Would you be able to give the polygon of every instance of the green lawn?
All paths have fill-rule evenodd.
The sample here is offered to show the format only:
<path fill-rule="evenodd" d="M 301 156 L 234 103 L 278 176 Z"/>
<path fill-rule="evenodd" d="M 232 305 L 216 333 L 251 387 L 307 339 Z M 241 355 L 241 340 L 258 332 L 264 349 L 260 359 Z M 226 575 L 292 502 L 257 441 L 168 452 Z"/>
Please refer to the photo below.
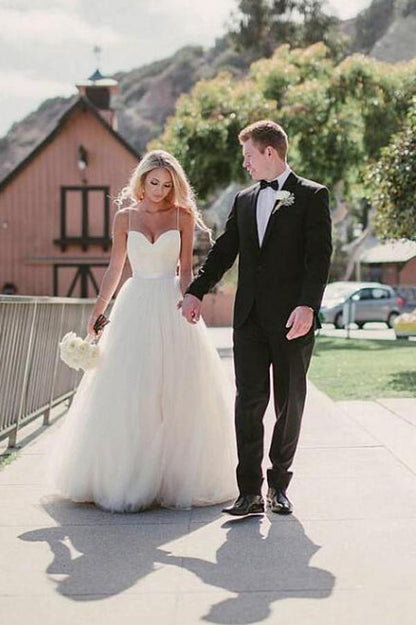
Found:
<path fill-rule="evenodd" d="M 403 342 L 399 341 L 354 339 L 341 339 L 317 336 L 314 354 L 309 371 L 309 378 L 317 387 L 335 400 L 362 399 L 370 399 L 378 397 L 416 397 L 416 342 L 410 341 Z"/>

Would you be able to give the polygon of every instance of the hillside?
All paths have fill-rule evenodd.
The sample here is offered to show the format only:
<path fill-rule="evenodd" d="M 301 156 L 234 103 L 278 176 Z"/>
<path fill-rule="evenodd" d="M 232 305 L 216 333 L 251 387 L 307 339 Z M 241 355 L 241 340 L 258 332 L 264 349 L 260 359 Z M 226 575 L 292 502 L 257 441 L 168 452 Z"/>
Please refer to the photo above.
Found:
<path fill-rule="evenodd" d="M 341 27 L 344 33 L 352 38 L 352 50 L 362 52 L 380 60 L 390 62 L 406 61 L 416 57 L 416 0 L 374 0 L 366 10 L 359 13 L 356 18 L 344 22 Z"/>
<path fill-rule="evenodd" d="M 400 17 L 394 20 L 380 39 L 375 43 L 370 52 L 370 55 L 380 60 L 391 62 L 396 62 L 404 60 L 410 60 L 416 57 L 416 13 L 406 16 Z"/>

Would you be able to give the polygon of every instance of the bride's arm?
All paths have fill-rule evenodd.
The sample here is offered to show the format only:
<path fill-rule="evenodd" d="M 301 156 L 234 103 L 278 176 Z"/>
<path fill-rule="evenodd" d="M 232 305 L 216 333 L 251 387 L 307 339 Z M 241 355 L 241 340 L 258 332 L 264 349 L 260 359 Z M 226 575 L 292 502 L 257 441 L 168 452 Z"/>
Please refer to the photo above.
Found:
<path fill-rule="evenodd" d="M 193 273 L 192 269 L 193 265 L 193 246 L 195 221 L 193 216 L 183 209 L 180 209 L 180 232 L 181 236 L 180 267 L 179 275 L 180 279 L 180 288 L 183 295 L 186 289 L 193 279 Z"/>
<path fill-rule="evenodd" d="M 126 245 L 128 226 L 128 209 L 116 212 L 113 223 L 113 239 L 110 262 L 108 267 L 103 277 L 95 305 L 87 323 L 87 333 L 94 334 L 93 326 L 98 316 L 104 312 L 114 293 L 119 283 L 125 262 L 126 256 Z"/>

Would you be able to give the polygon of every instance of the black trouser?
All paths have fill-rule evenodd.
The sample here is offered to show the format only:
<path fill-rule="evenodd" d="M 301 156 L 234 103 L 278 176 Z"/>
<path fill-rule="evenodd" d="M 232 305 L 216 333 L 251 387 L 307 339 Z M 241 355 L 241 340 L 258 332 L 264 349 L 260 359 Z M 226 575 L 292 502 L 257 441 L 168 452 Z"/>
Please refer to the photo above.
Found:
<path fill-rule="evenodd" d="M 241 494 L 260 494 L 263 480 L 262 470 L 264 426 L 263 419 L 270 397 L 270 365 L 273 372 L 273 387 L 276 418 L 269 454 L 272 467 L 267 471 L 267 481 L 269 486 L 285 490 L 289 483 L 293 473 L 288 470 L 292 463 L 298 442 L 306 392 L 306 375 L 314 345 L 314 327 L 303 337 L 287 341 L 286 332 L 269 332 L 263 329 L 254 309 L 245 323 L 239 328 L 234 330 L 234 361 L 237 391 L 235 409 L 235 421 L 238 455 L 237 480 Z"/>

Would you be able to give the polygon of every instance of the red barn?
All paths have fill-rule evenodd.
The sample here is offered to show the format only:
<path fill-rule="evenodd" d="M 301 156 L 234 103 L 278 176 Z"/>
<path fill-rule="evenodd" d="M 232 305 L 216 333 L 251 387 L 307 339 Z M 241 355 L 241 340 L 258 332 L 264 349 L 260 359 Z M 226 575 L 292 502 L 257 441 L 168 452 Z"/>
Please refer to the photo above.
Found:
<path fill-rule="evenodd" d="M 91 297 L 96 295 L 103 274 L 108 263 L 111 244 L 111 225 L 116 208 L 111 199 L 125 185 L 140 156 L 117 132 L 116 117 L 110 103 L 112 93 L 119 89 L 117 82 L 103 77 L 98 70 L 88 80 L 77 85 L 79 96 L 60 118 L 51 133 L 0 183 L 0 290 L 4 293 L 16 293 L 20 295 L 45 295 Z"/>

